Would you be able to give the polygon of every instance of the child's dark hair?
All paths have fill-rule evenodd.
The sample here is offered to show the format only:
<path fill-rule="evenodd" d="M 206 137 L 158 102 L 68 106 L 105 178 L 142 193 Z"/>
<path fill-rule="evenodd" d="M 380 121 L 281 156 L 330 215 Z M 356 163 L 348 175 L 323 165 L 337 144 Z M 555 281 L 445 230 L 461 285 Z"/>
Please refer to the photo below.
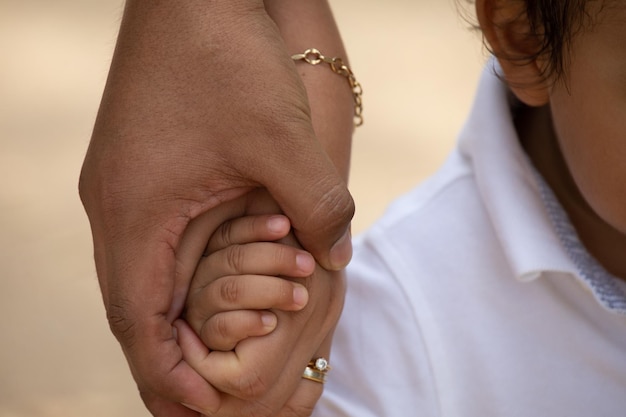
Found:
<path fill-rule="evenodd" d="M 530 36 L 538 38 L 540 48 L 534 53 L 524 58 L 529 61 L 541 57 L 546 60 L 547 64 L 543 74 L 545 78 L 555 80 L 564 76 L 568 67 L 572 40 L 579 33 L 591 22 L 587 3 L 603 0 L 515 0 L 524 1 L 526 5 L 525 9 L 531 32 Z"/>
<path fill-rule="evenodd" d="M 603 3 L 608 0 L 505 0 L 520 2 L 520 15 L 507 22 L 498 22 L 499 26 L 514 25 L 523 23 L 522 27 L 526 27 L 526 21 L 530 27 L 530 33 L 525 35 L 532 38 L 533 44 L 538 46 L 526 55 L 506 56 L 498 56 L 504 59 L 522 64 L 527 63 L 541 57 L 546 60 L 546 65 L 543 69 L 543 79 L 555 81 L 565 76 L 569 61 L 572 42 L 575 36 L 592 23 L 588 5 L 594 1 Z M 461 9 L 462 15 L 469 21 L 466 17 L 473 14 Z M 474 4 L 474 0 L 467 0 L 469 4 Z M 486 44 L 487 50 L 493 51 Z M 475 29 L 481 29 L 477 25 Z"/>

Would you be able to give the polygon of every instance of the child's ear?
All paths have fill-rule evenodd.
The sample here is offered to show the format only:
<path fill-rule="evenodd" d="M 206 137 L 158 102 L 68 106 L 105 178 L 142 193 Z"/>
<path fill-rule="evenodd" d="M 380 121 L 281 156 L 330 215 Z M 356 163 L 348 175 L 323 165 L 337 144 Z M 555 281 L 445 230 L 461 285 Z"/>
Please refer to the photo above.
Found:
<path fill-rule="evenodd" d="M 536 35 L 532 33 L 525 8 L 526 2 L 515 0 L 476 0 L 477 17 L 484 37 L 501 66 L 506 80 L 511 90 L 521 101 L 530 106 L 541 106 L 549 102 L 549 85 L 543 74 L 544 62 L 537 54 L 541 47 L 541 39 Z"/>

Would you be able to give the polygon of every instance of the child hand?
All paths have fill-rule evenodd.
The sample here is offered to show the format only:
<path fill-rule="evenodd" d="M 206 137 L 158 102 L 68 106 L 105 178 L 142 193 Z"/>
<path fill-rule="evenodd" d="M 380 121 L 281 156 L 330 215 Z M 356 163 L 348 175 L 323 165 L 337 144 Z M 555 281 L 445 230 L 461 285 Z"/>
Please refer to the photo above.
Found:
<path fill-rule="evenodd" d="M 249 337 L 266 335 L 276 327 L 277 321 L 275 314 L 267 310 L 299 311 L 304 307 L 308 300 L 308 293 L 303 285 L 279 277 L 301 278 L 311 275 L 315 268 L 315 262 L 311 255 L 304 251 L 287 245 L 271 242 L 285 237 L 290 231 L 290 221 L 283 215 L 261 215 L 238 218 L 224 223 L 211 238 L 207 247 L 208 256 L 201 261 L 192 281 L 187 301 L 186 316 L 187 321 L 207 347 L 213 351 L 231 351 L 241 341 Z"/>
<path fill-rule="evenodd" d="M 258 213 L 276 213 L 278 209 L 267 193 L 260 193 L 249 199 L 244 212 L 257 216 L 228 222 L 222 227 L 208 227 L 212 232 L 209 243 L 205 251 L 209 256 L 201 261 L 202 265 L 192 268 L 193 281 L 187 302 L 187 315 L 196 332 L 183 320 L 176 320 L 177 338 L 183 361 L 220 392 L 220 416 L 250 415 L 260 407 L 268 415 L 292 415 L 294 410 L 309 409 L 321 395 L 323 384 L 302 378 L 304 369 L 311 358 L 328 357 L 332 332 L 340 313 L 345 292 L 345 281 L 342 273 L 324 270 L 305 252 L 300 251 L 298 242 L 290 231 L 290 223 L 285 216 L 262 216 Z M 280 297 L 269 303 L 279 307 L 271 310 L 256 311 L 246 303 L 257 302 L 254 290 L 250 290 L 250 269 L 255 279 L 271 278 L 272 285 L 290 285 L 289 290 L 270 291 L 269 297 Z M 309 293 L 305 308 L 301 308 L 293 291 L 302 282 Z M 265 311 L 277 317 L 275 330 L 263 325 L 262 315 Z M 227 277 L 238 284 L 227 284 L 235 290 L 218 290 L 219 280 Z M 223 313 L 231 314 L 237 320 L 225 319 L 223 324 L 211 324 L 217 316 Z M 263 245 L 261 251 L 248 251 L 251 237 L 254 244 Z M 225 311 L 216 311 L 217 304 L 232 306 Z M 210 349 L 197 337 L 203 334 Z M 234 245 L 242 246 L 233 252 L 226 250 Z M 209 331 L 210 327 L 221 328 L 221 333 Z M 202 300 L 203 287 L 211 288 L 203 293 L 208 297 Z M 243 330 L 235 328 L 237 323 L 243 323 Z M 203 218 L 210 224 L 214 216 Z M 208 264 L 219 260 L 218 256 L 224 256 L 216 265 Z M 198 247 L 199 239 L 189 248 Z M 199 277 L 210 273 L 214 278 Z M 248 318 L 240 319 L 240 312 Z M 281 243 L 269 243 L 279 239 Z M 225 351 L 233 346 L 233 351 Z"/>

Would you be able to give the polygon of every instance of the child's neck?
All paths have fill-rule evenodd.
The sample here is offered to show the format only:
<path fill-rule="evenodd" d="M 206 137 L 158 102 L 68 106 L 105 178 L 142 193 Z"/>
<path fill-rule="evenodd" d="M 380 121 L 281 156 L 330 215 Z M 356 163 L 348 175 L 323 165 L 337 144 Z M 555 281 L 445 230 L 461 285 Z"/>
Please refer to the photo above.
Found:
<path fill-rule="evenodd" d="M 551 188 L 568 215 L 586 249 L 612 274 L 626 280 L 626 236 L 608 224 L 596 214 L 582 196 L 568 169 L 559 147 L 558 140 L 554 131 L 549 106 L 538 108 L 522 107 L 515 115 L 515 126 L 522 145 L 536 168 Z"/>

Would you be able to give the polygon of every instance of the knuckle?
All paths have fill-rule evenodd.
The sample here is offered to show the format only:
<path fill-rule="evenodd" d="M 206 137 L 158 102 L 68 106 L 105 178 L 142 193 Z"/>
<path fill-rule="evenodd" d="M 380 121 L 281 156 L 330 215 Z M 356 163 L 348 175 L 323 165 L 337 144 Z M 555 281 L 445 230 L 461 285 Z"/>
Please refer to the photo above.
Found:
<path fill-rule="evenodd" d="M 107 318 L 111 331 L 120 343 L 127 348 L 131 347 L 136 343 L 137 339 L 136 322 L 129 313 L 127 306 L 122 303 L 121 304 L 113 303 L 107 307 Z"/>
<path fill-rule="evenodd" d="M 260 233 L 265 230 L 267 222 L 266 218 L 262 217 L 254 217 L 252 220 L 246 223 L 246 236 L 256 236 Z"/>
<path fill-rule="evenodd" d="M 229 330 L 228 322 L 223 315 L 218 315 L 213 317 L 210 321 L 211 321 L 210 326 L 210 340 L 215 340 L 217 337 L 221 340 L 227 341 L 229 338 L 229 333 L 228 328 Z"/>
<path fill-rule="evenodd" d="M 220 294 L 220 298 L 224 301 L 229 304 L 236 304 L 240 296 L 240 287 L 238 281 L 234 279 L 226 279 L 221 285 L 219 289 Z"/>
<path fill-rule="evenodd" d="M 102 171 L 97 165 L 95 154 L 88 152 L 83 163 L 79 176 L 78 183 L 78 193 L 81 201 L 88 214 L 95 210 L 110 197 L 110 192 L 106 189 L 111 187 L 110 182 L 103 180 L 102 175 Z"/>
<path fill-rule="evenodd" d="M 89 193 L 93 190 L 90 183 L 90 178 L 89 178 L 87 169 L 84 165 L 79 175 L 78 188 L 79 197 L 83 205 L 83 206 L 87 206 Z"/>
<path fill-rule="evenodd" d="M 219 243 L 224 247 L 229 246 L 231 245 L 232 237 L 231 232 L 232 234 L 232 223 L 231 221 L 227 221 L 221 225 L 219 235 Z"/>
<path fill-rule="evenodd" d="M 354 216 L 355 210 L 355 203 L 346 186 L 342 183 L 336 183 L 328 188 L 328 190 L 316 203 L 307 222 L 309 226 L 316 228 L 321 227 L 327 229 L 333 229 L 342 227 L 348 224 Z M 323 220 L 323 224 L 319 223 Z"/>
<path fill-rule="evenodd" d="M 274 265 L 281 265 L 286 262 L 286 260 L 290 259 L 290 255 L 292 254 L 292 248 L 284 245 L 274 245 L 273 247 L 274 251 L 272 256 Z"/>
<path fill-rule="evenodd" d="M 228 267 L 236 273 L 239 273 L 242 269 L 244 262 L 244 251 L 242 245 L 231 245 L 227 251 L 226 260 Z"/>

